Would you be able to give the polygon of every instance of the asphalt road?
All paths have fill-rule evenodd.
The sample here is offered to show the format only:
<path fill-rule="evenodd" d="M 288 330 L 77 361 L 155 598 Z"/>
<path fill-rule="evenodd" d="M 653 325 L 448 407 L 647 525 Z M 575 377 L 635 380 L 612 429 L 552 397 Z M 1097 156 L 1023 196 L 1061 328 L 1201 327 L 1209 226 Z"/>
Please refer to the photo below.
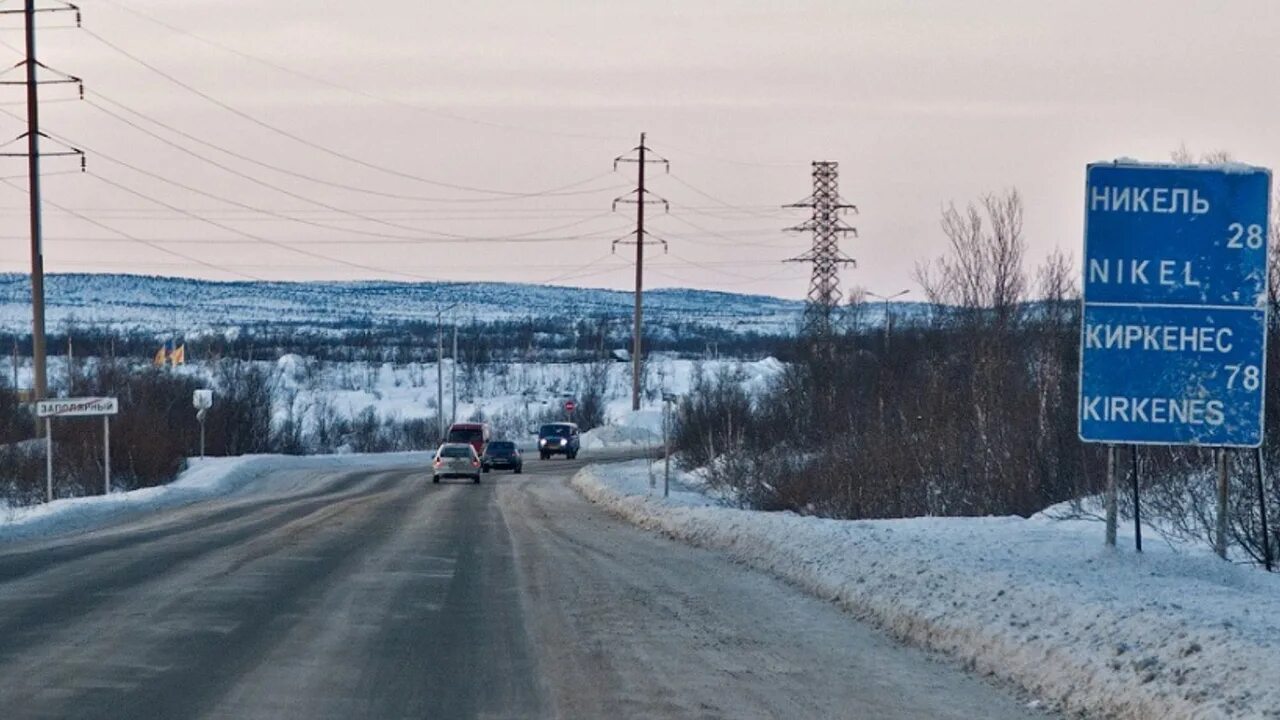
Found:
<path fill-rule="evenodd" d="M 284 490 L 206 502 L 80 535 L 0 548 L 0 718 L 29 718 L 1011 718 L 1038 717 L 1013 695 L 918 651 L 899 646 L 830 605 L 715 555 L 627 526 L 580 499 L 565 483 L 582 461 L 532 459 L 523 475 L 491 474 L 478 486 L 462 481 L 433 485 L 423 468 L 315 471 L 267 486 Z"/>

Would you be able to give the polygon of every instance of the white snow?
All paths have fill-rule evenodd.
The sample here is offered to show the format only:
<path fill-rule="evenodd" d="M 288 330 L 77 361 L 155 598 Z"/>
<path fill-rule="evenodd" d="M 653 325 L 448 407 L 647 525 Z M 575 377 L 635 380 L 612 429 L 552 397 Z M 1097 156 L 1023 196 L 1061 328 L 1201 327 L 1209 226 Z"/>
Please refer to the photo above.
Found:
<path fill-rule="evenodd" d="M 737 561 L 771 572 L 878 624 L 904 640 L 952 655 L 974 670 L 1012 681 L 1065 712 L 1124 718 L 1280 718 L 1280 577 L 1151 540 L 1141 556 L 1126 548 L 1104 549 L 1101 526 L 1094 521 L 1008 518 L 928 518 L 876 521 L 842 521 L 735 509 L 717 505 L 681 476 L 670 499 L 662 499 L 660 469 L 656 489 L 650 489 L 651 463 L 637 462 L 584 468 L 571 482 L 588 499 L 635 523 L 690 543 L 722 551 Z"/>
<path fill-rule="evenodd" d="M 0 506 L 0 543 L 89 530 L 139 514 L 193 503 L 215 497 L 241 492 L 261 492 L 267 490 L 259 482 L 266 474 L 289 470 L 309 471 L 292 481 L 304 483 L 317 472 L 353 467 L 363 468 L 418 464 L 427 467 L 429 453 L 389 453 L 380 455 L 302 456 L 264 455 L 190 459 L 188 468 L 174 482 L 167 485 L 96 496 L 56 500 L 50 503 L 25 507 Z M 273 485 L 272 490 L 278 491 L 284 489 Z"/>
<path fill-rule="evenodd" d="M 581 446 L 584 450 L 626 447 L 656 447 L 662 445 L 662 412 L 660 408 L 653 408 L 616 414 L 613 423 L 582 433 Z"/>

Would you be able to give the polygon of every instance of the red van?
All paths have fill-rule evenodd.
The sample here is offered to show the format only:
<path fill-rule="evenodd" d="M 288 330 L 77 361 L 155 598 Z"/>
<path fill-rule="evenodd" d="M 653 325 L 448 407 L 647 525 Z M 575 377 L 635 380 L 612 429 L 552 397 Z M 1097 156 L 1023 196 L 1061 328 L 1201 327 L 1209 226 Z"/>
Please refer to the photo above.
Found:
<path fill-rule="evenodd" d="M 455 423 L 451 425 L 448 431 L 446 442 L 451 443 L 468 443 L 475 449 L 477 456 L 483 456 L 486 447 L 490 439 L 490 426 L 486 423 Z"/>

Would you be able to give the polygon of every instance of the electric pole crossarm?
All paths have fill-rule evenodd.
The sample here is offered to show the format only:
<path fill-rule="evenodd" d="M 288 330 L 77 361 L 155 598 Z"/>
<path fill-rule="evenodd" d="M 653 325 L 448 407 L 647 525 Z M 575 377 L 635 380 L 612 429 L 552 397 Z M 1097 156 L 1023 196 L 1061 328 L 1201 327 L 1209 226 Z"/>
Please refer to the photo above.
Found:
<path fill-rule="evenodd" d="M 26 67 L 32 64 L 38 68 L 57 76 L 53 79 L 37 79 L 37 84 L 44 85 L 73 84 L 78 87 L 79 99 L 83 100 L 85 96 L 83 79 L 77 76 L 71 75 L 50 67 L 38 61 L 23 60 L 4 72 L 0 74 L 0 78 L 19 67 Z M 0 86 L 26 86 L 28 82 L 25 78 L 12 80 L 6 79 L 0 79 Z"/>
<path fill-rule="evenodd" d="M 665 255 L 669 250 L 669 246 L 668 241 L 660 237 L 654 235 L 650 232 L 646 230 L 644 234 L 648 241 L 660 243 L 663 247 Z M 637 245 L 636 241 L 628 235 L 620 238 L 613 240 L 611 244 L 616 252 L 617 245 Z"/>
<path fill-rule="evenodd" d="M 668 201 L 653 194 L 652 192 L 645 190 L 643 200 L 627 196 L 628 195 L 620 196 L 612 201 L 612 210 L 615 211 L 618 204 L 636 204 L 663 205 L 665 212 L 669 213 L 670 205 Z"/>
<path fill-rule="evenodd" d="M 0 9 L 0 15 L 22 14 L 27 15 L 37 13 L 75 12 L 76 24 L 78 28 L 81 24 L 81 13 L 80 9 L 77 5 L 67 2 L 62 2 L 59 0 L 52 0 L 58 4 L 52 7 L 34 7 L 34 3 L 28 3 L 29 7 L 23 9 L 11 8 Z"/>
<path fill-rule="evenodd" d="M 795 226 L 785 228 L 784 231 L 789 232 L 805 232 L 818 231 L 836 233 L 851 233 L 857 238 L 857 229 L 843 224 L 838 221 L 829 221 L 824 224 L 818 221 L 810 220 Z"/>

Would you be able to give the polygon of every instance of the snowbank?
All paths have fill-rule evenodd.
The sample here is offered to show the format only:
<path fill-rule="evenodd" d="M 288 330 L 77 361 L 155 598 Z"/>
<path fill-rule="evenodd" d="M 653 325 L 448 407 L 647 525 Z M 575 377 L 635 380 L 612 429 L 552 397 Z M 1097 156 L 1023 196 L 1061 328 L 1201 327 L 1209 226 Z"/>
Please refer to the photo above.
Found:
<path fill-rule="evenodd" d="M 590 500 L 639 525 L 694 544 L 722 551 L 736 560 L 773 573 L 886 628 L 900 638 L 956 657 L 974 670 L 1010 680 L 1065 711 L 1124 718 L 1280 718 L 1280 577 L 1149 542 L 1146 554 L 1103 548 L 1101 527 L 1096 522 L 1009 518 L 927 518 L 885 521 L 842 521 L 723 508 L 683 488 L 664 501 L 659 476 L 656 496 L 649 490 L 647 461 L 585 468 L 571 483 Z"/>
<path fill-rule="evenodd" d="M 55 500 L 51 503 L 19 508 L 0 506 L 0 542 L 6 542 L 88 530 L 138 514 L 189 504 L 217 496 L 257 489 L 255 485 L 267 474 L 290 470 L 335 470 L 358 465 L 363 468 L 428 462 L 420 453 L 390 453 L 381 455 L 312 456 L 253 455 L 189 460 L 189 467 L 173 482 L 166 485 L 107 495 Z"/>
<path fill-rule="evenodd" d="M 662 409 L 643 409 L 639 411 L 629 411 L 621 415 L 611 424 L 599 427 L 582 434 L 581 447 L 585 450 L 595 450 L 613 447 L 648 447 L 662 445 Z"/>

